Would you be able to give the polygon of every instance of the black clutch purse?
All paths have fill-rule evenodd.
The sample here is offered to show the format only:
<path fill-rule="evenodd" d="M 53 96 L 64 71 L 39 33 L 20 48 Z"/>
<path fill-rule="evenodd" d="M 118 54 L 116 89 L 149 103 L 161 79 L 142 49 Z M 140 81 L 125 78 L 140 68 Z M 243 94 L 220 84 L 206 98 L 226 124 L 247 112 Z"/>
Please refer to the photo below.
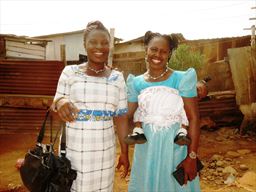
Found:
<path fill-rule="evenodd" d="M 178 168 L 176 171 L 175 170 L 172 174 L 177 181 L 181 186 L 184 184 L 184 176 L 185 178 L 184 169 L 182 167 Z M 204 166 L 203 165 L 201 161 L 197 158 L 197 172 L 198 172 L 203 169 Z"/>

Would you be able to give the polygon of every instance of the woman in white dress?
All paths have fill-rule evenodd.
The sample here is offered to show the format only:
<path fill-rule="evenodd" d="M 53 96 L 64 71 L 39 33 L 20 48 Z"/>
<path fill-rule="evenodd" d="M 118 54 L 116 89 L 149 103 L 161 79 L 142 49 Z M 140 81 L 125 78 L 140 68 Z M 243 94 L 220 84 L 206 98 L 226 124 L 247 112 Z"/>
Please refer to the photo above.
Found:
<path fill-rule="evenodd" d="M 61 119 L 66 122 L 66 156 L 71 162 L 72 166 L 77 172 L 77 177 L 72 186 L 71 191 L 82 192 L 102 191 L 107 192 L 113 191 L 113 185 L 115 166 L 115 151 L 116 147 L 115 140 L 115 132 L 113 122 L 114 119 L 121 147 L 121 152 L 117 167 L 124 166 L 122 177 L 126 176 L 129 168 L 128 151 L 128 147 L 122 140 L 128 134 L 127 114 L 127 98 L 125 82 L 122 73 L 111 69 L 106 65 L 108 58 L 110 47 L 110 36 L 108 31 L 100 21 L 89 22 L 84 33 L 84 46 L 87 52 L 88 62 L 80 65 L 76 65 L 66 66 L 60 76 L 54 100 L 55 108 Z"/>

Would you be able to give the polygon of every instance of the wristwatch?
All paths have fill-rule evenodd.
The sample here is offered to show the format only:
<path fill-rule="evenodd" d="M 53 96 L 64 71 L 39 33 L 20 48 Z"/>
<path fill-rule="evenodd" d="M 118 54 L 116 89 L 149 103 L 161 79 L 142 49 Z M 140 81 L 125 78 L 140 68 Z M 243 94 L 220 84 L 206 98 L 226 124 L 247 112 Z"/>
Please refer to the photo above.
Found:
<path fill-rule="evenodd" d="M 196 159 L 197 157 L 197 156 L 196 152 L 192 151 L 189 153 L 189 157 L 192 159 Z"/>

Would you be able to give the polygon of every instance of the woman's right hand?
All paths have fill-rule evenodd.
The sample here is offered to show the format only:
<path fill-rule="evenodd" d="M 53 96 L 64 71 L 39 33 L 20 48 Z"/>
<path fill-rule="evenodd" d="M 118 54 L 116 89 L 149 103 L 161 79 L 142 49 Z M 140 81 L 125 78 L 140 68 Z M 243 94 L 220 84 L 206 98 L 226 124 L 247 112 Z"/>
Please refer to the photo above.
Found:
<path fill-rule="evenodd" d="M 72 122 L 77 119 L 77 114 L 79 111 L 79 109 L 69 100 L 65 98 L 64 98 L 59 101 L 58 102 L 56 107 L 57 109 L 58 114 L 61 119 L 66 122 Z"/>
<path fill-rule="evenodd" d="M 192 181 L 197 175 L 197 168 L 196 161 L 198 160 L 194 159 L 189 158 L 191 157 L 186 157 L 177 167 L 177 168 L 182 167 L 183 167 L 185 175 L 184 176 L 184 184 L 186 185 L 188 181 Z"/>

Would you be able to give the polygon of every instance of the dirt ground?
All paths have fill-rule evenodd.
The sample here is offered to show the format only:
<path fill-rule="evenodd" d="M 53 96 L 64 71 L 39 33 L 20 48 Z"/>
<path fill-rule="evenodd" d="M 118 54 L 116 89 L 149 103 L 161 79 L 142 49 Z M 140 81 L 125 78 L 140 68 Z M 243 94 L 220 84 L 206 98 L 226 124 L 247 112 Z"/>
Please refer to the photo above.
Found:
<path fill-rule="evenodd" d="M 233 127 L 224 127 L 215 131 L 203 130 L 201 132 L 199 155 L 205 167 L 204 168 L 200 175 L 201 185 L 202 192 L 256 192 L 256 138 L 255 134 L 248 134 L 243 136 L 239 135 L 237 129 Z M 23 158 L 27 150 L 35 145 L 36 135 L 20 134 L 19 135 L 13 134 L 0 134 L 0 192 L 25 192 L 27 191 L 22 184 L 18 171 L 15 167 L 16 160 L 19 158 Z M 129 183 L 129 176 L 125 179 L 120 179 L 120 172 L 117 171 L 115 177 L 114 192 L 123 192 L 127 191 L 128 181 Z M 131 146 L 129 155 L 132 164 L 133 145 Z M 117 153 L 120 153 L 120 149 L 118 145 Z"/>

